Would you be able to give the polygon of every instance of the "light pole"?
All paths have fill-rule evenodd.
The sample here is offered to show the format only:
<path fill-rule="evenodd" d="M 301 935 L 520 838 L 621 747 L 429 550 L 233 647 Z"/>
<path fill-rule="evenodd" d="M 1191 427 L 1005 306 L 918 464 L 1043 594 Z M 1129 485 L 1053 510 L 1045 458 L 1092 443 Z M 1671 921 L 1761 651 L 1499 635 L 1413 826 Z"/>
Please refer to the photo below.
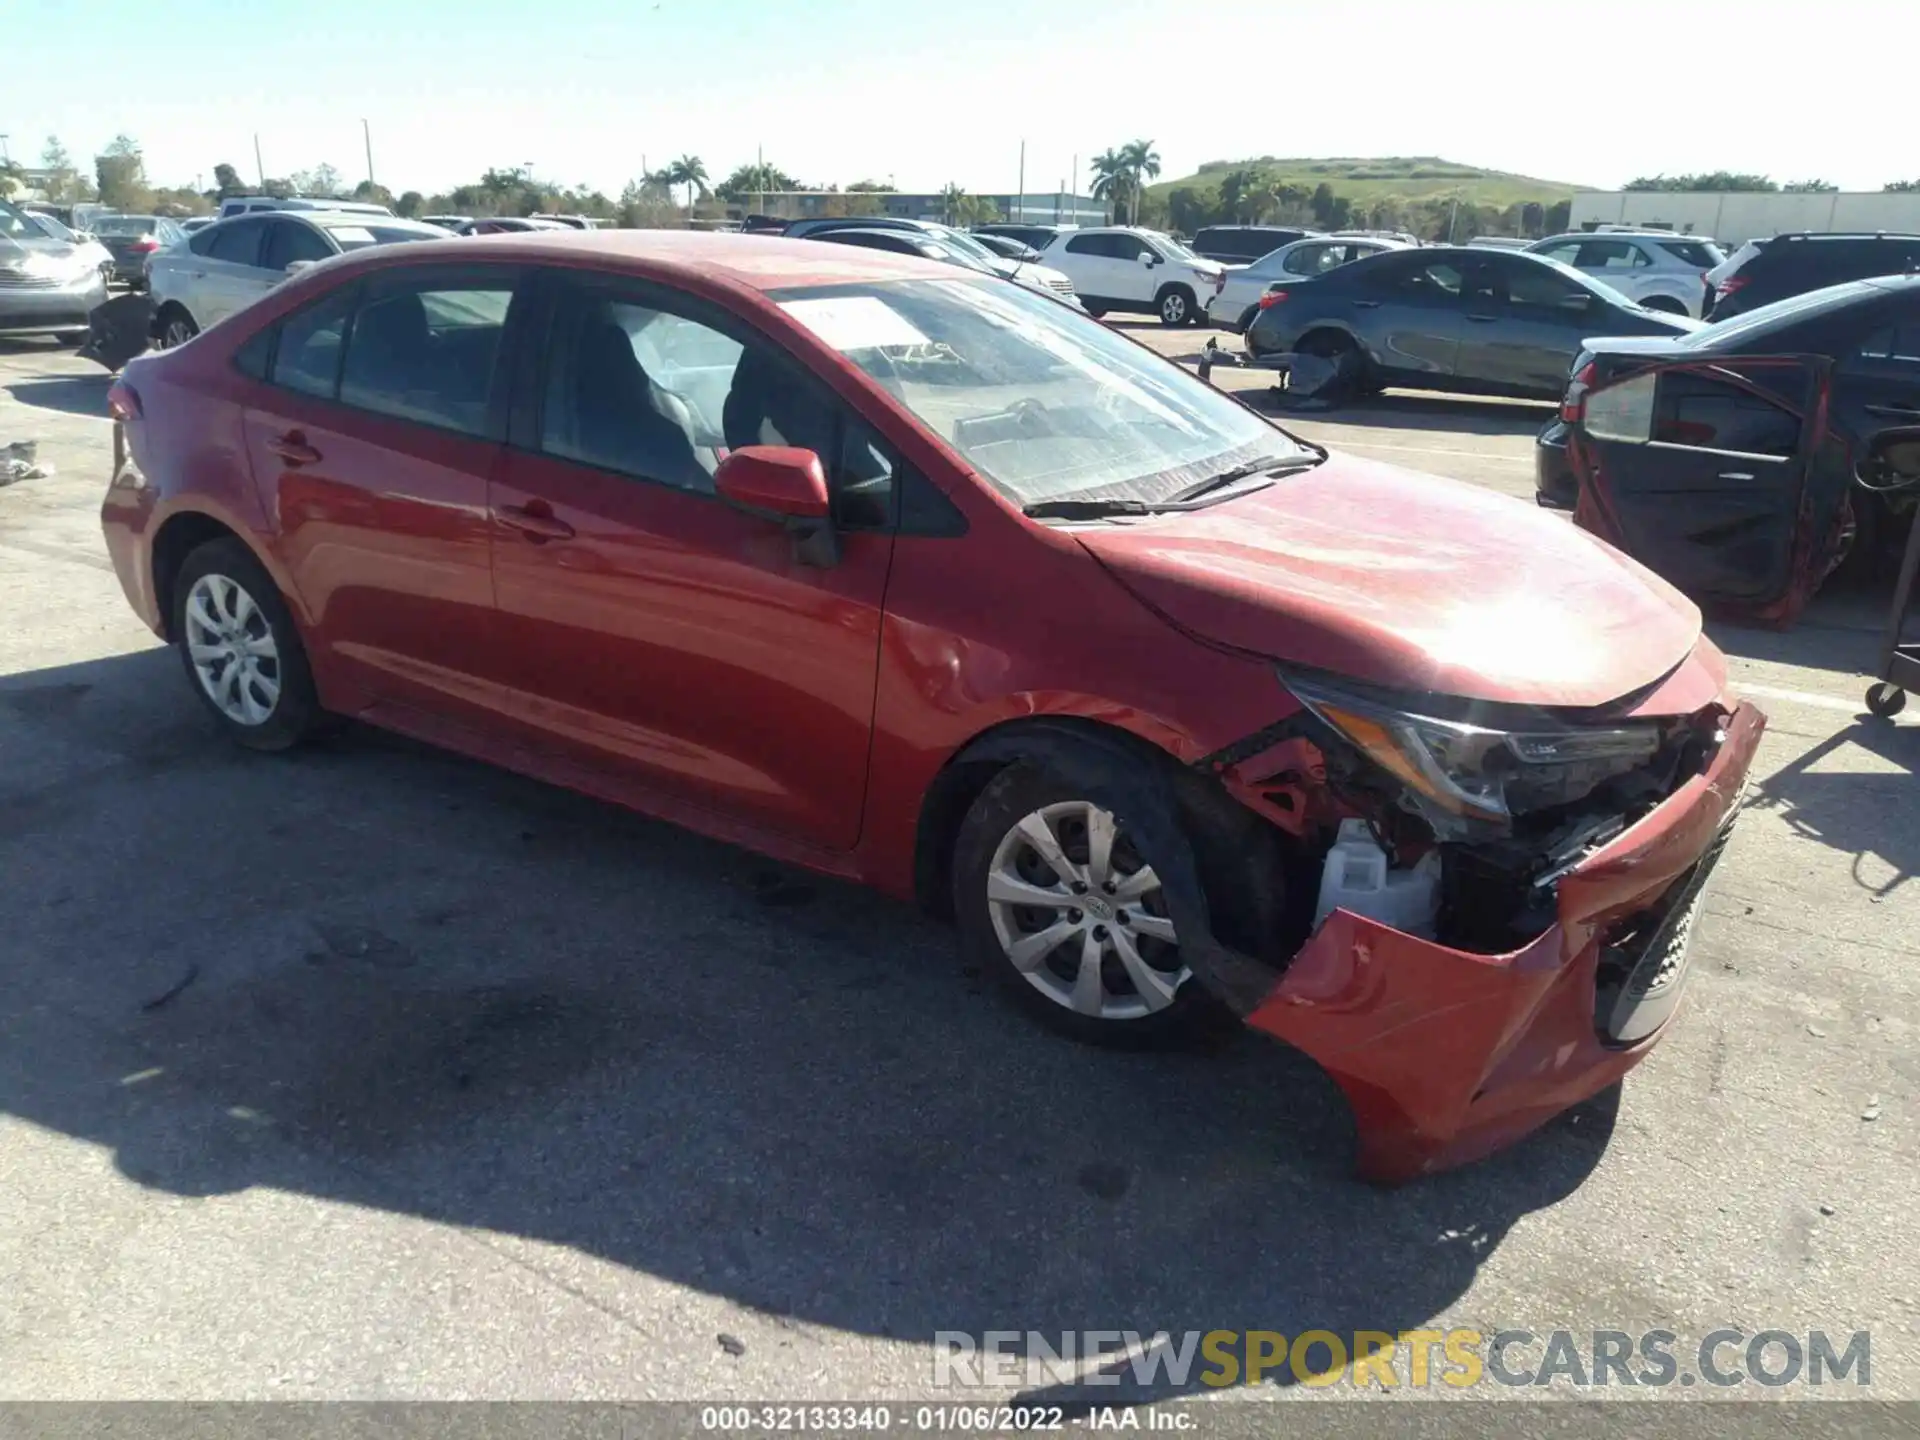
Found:
<path fill-rule="evenodd" d="M 367 119 L 363 118 L 362 123 L 366 158 L 368 183 L 370 188 L 375 185 L 374 168 L 371 146 L 370 131 Z"/>

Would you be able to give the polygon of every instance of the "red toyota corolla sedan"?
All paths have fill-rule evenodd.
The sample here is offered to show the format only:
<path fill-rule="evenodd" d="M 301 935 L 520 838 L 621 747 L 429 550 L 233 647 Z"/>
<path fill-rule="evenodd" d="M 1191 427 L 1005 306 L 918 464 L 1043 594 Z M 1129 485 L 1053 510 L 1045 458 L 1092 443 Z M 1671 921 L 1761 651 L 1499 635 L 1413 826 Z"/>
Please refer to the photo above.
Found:
<path fill-rule="evenodd" d="M 1329 455 L 1052 298 L 926 261 L 773 238 L 629 233 L 537 234 L 376 249 L 322 264 L 179 349 L 134 361 L 111 392 L 122 454 L 102 515 L 123 588 L 228 734 L 259 750 L 292 746 L 330 715 L 361 718 L 955 914 L 964 948 L 1037 1015 L 1075 1036 L 1119 1043 L 1166 1039 L 1228 1014 L 1307 1051 L 1349 1096 L 1365 1174 L 1399 1180 L 1481 1156 L 1616 1080 L 1658 1039 L 1679 1001 L 1697 899 L 1724 841 L 1765 719 L 1728 693 L 1723 662 L 1690 602 L 1618 552 L 1535 508 L 1449 481 Z"/>

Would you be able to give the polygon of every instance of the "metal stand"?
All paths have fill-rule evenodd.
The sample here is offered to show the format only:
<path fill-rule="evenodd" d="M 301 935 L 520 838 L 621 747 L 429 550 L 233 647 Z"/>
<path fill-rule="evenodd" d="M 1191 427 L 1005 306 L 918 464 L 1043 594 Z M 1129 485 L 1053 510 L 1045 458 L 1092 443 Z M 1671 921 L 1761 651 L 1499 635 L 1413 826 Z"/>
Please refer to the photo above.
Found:
<path fill-rule="evenodd" d="M 1908 690 L 1920 688 L 1920 641 L 1902 642 L 1905 619 L 1916 575 L 1920 568 L 1920 517 L 1916 517 L 1908 536 L 1881 650 L 1878 682 L 1870 686 L 1866 694 L 1866 706 L 1876 716 L 1888 719 L 1904 710 Z"/>

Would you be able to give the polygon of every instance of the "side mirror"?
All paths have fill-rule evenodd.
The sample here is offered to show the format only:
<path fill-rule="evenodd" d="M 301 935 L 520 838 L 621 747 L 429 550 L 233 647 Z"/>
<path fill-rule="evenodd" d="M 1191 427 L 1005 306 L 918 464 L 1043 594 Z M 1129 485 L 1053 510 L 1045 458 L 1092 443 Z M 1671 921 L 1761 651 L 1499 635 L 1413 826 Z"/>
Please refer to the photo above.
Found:
<path fill-rule="evenodd" d="M 286 263 L 285 272 L 289 277 L 296 276 L 313 266 L 316 262 L 311 260 L 297 259 Z"/>
<path fill-rule="evenodd" d="M 1142 249 L 1139 253 L 1139 259 L 1142 264 L 1146 266 L 1151 267 L 1159 263 L 1158 258 L 1152 251 Z"/>
<path fill-rule="evenodd" d="M 1559 307 L 1570 312 L 1579 313 L 1584 313 L 1591 309 L 1593 297 L 1587 293 L 1581 292 L 1564 297 L 1559 303 Z"/>
<path fill-rule="evenodd" d="M 780 522 L 794 538 L 797 558 L 803 563 L 824 568 L 837 563 L 839 556 L 838 538 L 830 519 L 831 504 L 821 460 L 814 451 L 792 447 L 755 445 L 732 450 L 714 471 L 715 490 L 720 498 L 749 513 Z"/>

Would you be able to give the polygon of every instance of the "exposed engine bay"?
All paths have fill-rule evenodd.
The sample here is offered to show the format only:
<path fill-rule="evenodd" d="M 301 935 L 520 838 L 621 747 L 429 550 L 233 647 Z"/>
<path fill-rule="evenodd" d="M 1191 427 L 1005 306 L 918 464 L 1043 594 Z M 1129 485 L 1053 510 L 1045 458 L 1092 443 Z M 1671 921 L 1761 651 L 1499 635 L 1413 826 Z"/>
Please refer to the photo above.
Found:
<path fill-rule="evenodd" d="M 1308 707 L 1302 716 L 1248 741 L 1261 751 L 1211 767 L 1236 796 L 1290 833 L 1305 847 L 1304 860 L 1335 863 L 1335 837 L 1342 820 L 1363 822 L 1395 878 L 1439 859 L 1436 910 L 1430 924 L 1414 930 L 1454 949 L 1490 954 L 1508 953 L 1542 935 L 1556 920 L 1557 881 L 1706 769 L 1725 738 L 1727 712 L 1715 706 L 1691 716 L 1631 719 L 1424 697 L 1419 705 L 1288 676 L 1289 684 Z M 1350 903 L 1346 907 L 1407 929 L 1396 910 Z"/>

